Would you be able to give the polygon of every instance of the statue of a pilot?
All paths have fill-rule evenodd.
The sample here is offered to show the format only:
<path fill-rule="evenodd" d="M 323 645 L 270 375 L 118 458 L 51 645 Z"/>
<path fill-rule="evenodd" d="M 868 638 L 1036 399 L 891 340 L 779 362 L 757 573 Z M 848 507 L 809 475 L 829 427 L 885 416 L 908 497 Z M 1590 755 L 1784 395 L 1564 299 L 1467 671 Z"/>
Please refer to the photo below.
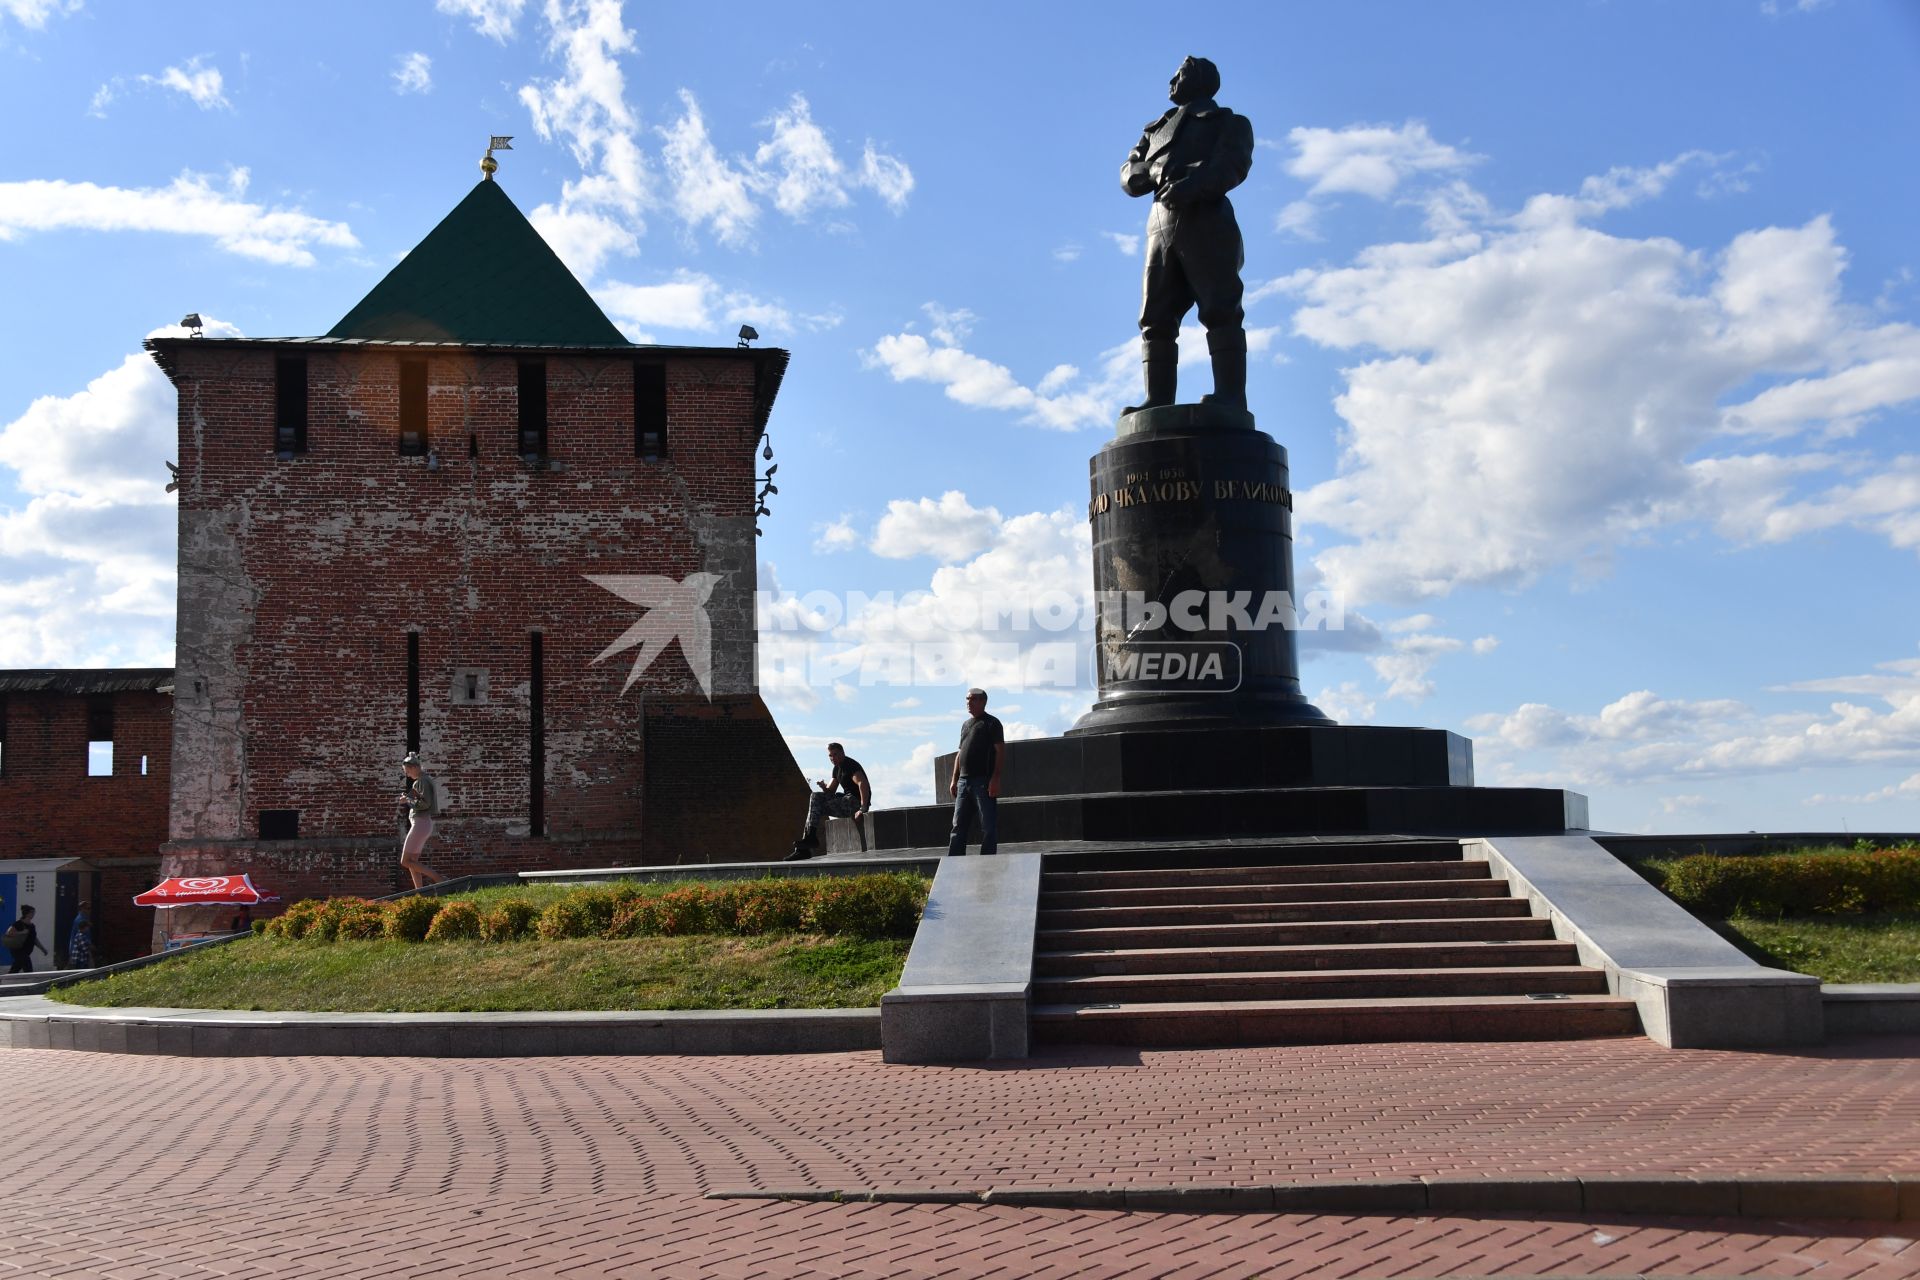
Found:
<path fill-rule="evenodd" d="M 1254 140 L 1250 121 L 1213 102 L 1220 85 L 1219 71 L 1208 59 L 1188 57 L 1170 81 L 1169 96 L 1175 106 L 1149 125 L 1123 165 L 1121 180 L 1127 195 L 1155 197 L 1149 220 L 1141 316 L 1146 400 L 1126 412 L 1175 403 L 1178 331 L 1186 312 L 1197 305 L 1212 357 L 1214 392 L 1202 400 L 1245 409 L 1246 347 L 1240 271 L 1244 261 L 1242 236 L 1226 193 L 1246 179 L 1252 164 Z"/>

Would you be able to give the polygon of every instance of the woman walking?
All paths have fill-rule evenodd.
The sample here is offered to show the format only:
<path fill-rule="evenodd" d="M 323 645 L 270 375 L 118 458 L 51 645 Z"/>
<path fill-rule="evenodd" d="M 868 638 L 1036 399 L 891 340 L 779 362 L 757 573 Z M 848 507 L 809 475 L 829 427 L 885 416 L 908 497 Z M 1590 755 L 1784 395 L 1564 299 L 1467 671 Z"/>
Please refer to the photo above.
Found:
<path fill-rule="evenodd" d="M 407 779 L 401 798 L 408 820 L 408 831 L 401 851 L 400 862 L 411 878 L 413 888 L 419 890 L 429 883 L 439 883 L 448 878 L 421 861 L 421 854 L 427 841 L 434 833 L 434 817 L 442 807 L 438 782 L 424 772 L 419 752 L 410 752 L 402 760 Z"/>
<path fill-rule="evenodd" d="M 48 954 L 46 946 L 38 940 L 37 927 L 34 922 L 35 907 L 25 906 L 20 909 L 19 917 L 5 932 L 2 942 L 12 958 L 9 973 L 33 973 L 32 952 L 36 947 L 44 954 Z"/>

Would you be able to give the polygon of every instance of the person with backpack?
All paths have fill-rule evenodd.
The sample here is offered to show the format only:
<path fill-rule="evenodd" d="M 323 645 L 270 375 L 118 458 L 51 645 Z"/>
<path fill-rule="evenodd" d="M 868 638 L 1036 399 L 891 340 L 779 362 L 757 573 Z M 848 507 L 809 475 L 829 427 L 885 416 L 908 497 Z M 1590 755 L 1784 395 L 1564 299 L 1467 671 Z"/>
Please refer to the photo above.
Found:
<path fill-rule="evenodd" d="M 449 878 L 421 861 L 421 854 L 427 841 L 434 833 L 434 819 L 442 810 L 442 793 L 439 783 L 425 772 L 419 752 L 409 752 L 402 761 L 407 778 L 400 800 L 408 819 L 408 827 L 399 862 L 410 876 L 415 891 L 430 883 L 442 882 Z"/>
<path fill-rule="evenodd" d="M 38 940 L 37 927 L 34 922 L 35 908 L 31 906 L 22 906 L 18 919 L 0 937 L 0 942 L 11 954 L 11 966 L 8 973 L 33 973 L 32 952 L 36 946 L 43 954 L 48 954 L 47 948 Z"/>

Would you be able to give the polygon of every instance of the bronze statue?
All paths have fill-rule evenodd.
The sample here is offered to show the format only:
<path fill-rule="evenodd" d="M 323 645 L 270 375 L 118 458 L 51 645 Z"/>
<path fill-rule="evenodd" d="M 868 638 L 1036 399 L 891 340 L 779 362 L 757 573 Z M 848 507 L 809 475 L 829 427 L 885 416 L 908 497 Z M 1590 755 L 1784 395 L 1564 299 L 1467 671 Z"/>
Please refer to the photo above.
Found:
<path fill-rule="evenodd" d="M 1197 304 L 1212 359 L 1215 391 L 1202 400 L 1245 409 L 1246 349 L 1240 271 L 1244 261 L 1242 236 L 1226 193 L 1244 181 L 1252 165 L 1254 142 L 1250 121 L 1213 102 L 1220 85 L 1219 71 L 1208 59 L 1188 57 L 1170 81 L 1169 96 L 1175 106 L 1149 125 L 1122 167 L 1122 185 L 1129 196 L 1154 195 L 1149 219 L 1141 317 L 1146 400 L 1124 412 L 1173 404 L 1177 382 L 1177 337 L 1184 314 Z"/>

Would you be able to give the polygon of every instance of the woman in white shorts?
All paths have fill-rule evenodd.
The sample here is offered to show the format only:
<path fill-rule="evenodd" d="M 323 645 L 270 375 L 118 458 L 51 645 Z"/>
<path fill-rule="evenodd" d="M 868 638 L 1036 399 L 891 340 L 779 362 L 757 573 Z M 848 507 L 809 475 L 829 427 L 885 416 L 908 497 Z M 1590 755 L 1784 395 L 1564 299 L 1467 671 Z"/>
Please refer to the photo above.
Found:
<path fill-rule="evenodd" d="M 401 798 L 409 817 L 408 831 L 401 851 L 400 862 L 411 878 L 413 888 L 417 890 L 429 883 L 438 883 L 448 878 L 421 861 L 421 852 L 434 831 L 433 815 L 440 807 L 439 784 L 424 771 L 419 752 L 409 752 L 402 761 L 407 779 Z"/>

